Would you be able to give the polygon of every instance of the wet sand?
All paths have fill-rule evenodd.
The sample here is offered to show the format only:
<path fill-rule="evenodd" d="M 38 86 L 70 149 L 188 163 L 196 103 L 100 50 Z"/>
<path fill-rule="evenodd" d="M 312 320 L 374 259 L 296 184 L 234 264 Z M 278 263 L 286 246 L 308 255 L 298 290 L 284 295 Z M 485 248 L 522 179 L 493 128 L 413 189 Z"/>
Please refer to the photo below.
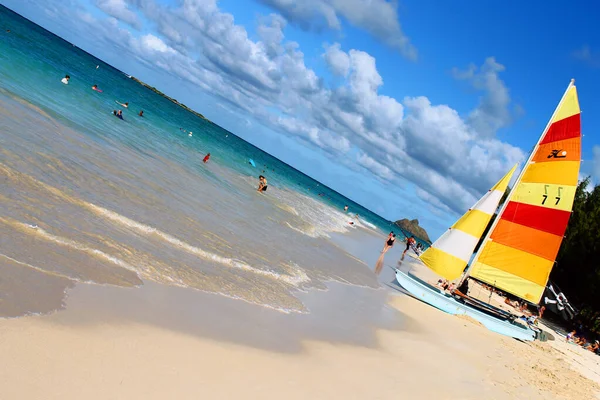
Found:
<path fill-rule="evenodd" d="M 297 294 L 309 310 L 308 314 L 284 313 L 214 294 L 149 282 L 138 288 L 80 284 L 69 290 L 65 309 L 50 315 L 0 320 L 0 356 L 4 361 L 0 367 L 0 399 L 129 399 L 133 398 L 306 399 L 390 399 L 405 398 L 438 399 L 594 399 L 598 390 L 598 357 L 560 341 L 541 343 L 525 343 L 502 337 L 468 321 L 442 313 L 394 289 L 395 285 L 382 274 L 380 290 L 330 282 L 327 290 L 314 290 Z M 359 231 L 348 236 L 345 245 L 358 238 Z"/>

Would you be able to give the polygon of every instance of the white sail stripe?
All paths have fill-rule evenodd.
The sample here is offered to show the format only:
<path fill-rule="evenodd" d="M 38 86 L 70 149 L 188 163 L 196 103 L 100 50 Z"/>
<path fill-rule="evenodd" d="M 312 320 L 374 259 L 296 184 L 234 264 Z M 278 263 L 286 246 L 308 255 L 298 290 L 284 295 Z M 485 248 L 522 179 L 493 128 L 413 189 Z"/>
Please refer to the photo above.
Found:
<path fill-rule="evenodd" d="M 434 247 L 465 261 L 465 265 L 468 262 L 479 239 L 458 229 L 449 229 L 431 246 Z"/>
<path fill-rule="evenodd" d="M 494 214 L 498 206 L 498 204 L 503 194 L 504 193 L 497 190 L 492 190 L 494 191 L 490 191 L 479 200 L 472 209 L 481 211 L 491 216 Z"/>

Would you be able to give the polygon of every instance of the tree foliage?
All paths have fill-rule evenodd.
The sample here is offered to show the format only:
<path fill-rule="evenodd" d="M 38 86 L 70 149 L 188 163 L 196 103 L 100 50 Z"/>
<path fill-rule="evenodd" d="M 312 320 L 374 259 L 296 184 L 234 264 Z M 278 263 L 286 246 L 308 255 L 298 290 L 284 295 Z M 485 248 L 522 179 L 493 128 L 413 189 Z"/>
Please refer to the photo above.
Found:
<path fill-rule="evenodd" d="M 579 183 L 575 196 L 572 213 L 569 222 L 551 277 L 564 292 L 571 301 L 583 308 L 600 312 L 600 185 L 588 190 L 591 181 L 587 178 Z"/>

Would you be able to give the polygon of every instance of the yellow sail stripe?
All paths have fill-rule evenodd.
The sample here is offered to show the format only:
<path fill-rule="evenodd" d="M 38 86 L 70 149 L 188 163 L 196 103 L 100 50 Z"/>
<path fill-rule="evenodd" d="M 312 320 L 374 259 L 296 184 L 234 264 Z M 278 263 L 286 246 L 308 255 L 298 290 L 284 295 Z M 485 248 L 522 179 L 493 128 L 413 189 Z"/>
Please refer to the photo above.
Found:
<path fill-rule="evenodd" d="M 507 272 L 539 285 L 545 286 L 547 280 L 550 272 L 553 266 L 554 262 L 538 256 L 510 247 L 502 245 L 492 241 L 488 241 L 479 258 L 477 263 L 473 266 L 471 275 L 476 278 L 479 278 L 478 263 L 482 263 L 494 268 Z"/>
<path fill-rule="evenodd" d="M 507 174 L 499 181 L 492 187 L 490 191 L 498 190 L 499 191 L 503 194 L 507 187 L 518 165 L 519 164 L 515 164 Z"/>
<path fill-rule="evenodd" d="M 553 123 L 569 117 L 574 115 L 580 113 L 580 108 L 576 88 L 575 86 L 571 86 L 565 95 L 556 112 L 551 122 Z"/>
<path fill-rule="evenodd" d="M 526 280 L 519 276 L 490 266 L 478 261 L 474 267 L 476 267 L 478 272 L 476 278 L 480 280 L 496 287 L 504 291 L 512 294 L 533 303 L 539 303 L 545 289 L 545 285 L 540 285 L 536 283 Z"/>
<path fill-rule="evenodd" d="M 527 171 L 523 174 L 521 182 L 539 183 L 563 185 L 576 186 L 578 182 L 579 167 L 580 161 L 565 161 L 563 162 L 550 162 L 534 163 L 527 166 L 526 165 Z"/>
<path fill-rule="evenodd" d="M 572 206 L 574 199 L 576 190 L 576 186 L 536 183 L 520 183 L 514 190 L 511 200 L 517 202 L 537 206 L 567 211 L 571 211 Z"/>
<path fill-rule="evenodd" d="M 468 210 L 452 227 L 452 229 L 457 229 L 477 238 L 479 238 L 483 233 L 491 218 L 491 215 L 483 212 L 479 210 Z"/>
<path fill-rule="evenodd" d="M 460 277 L 467 263 L 467 261 L 454 256 L 438 248 L 430 247 L 419 257 L 428 267 L 439 275 L 449 280 L 453 280 Z"/>

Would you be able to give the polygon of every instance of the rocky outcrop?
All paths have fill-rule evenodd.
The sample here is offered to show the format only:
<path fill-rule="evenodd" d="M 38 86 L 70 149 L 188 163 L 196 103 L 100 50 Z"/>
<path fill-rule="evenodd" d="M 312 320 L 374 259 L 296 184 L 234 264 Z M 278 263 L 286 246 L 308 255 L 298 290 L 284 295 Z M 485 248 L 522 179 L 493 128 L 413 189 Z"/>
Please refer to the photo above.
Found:
<path fill-rule="evenodd" d="M 432 243 L 427 233 L 424 228 L 420 227 L 418 219 L 409 220 L 407 219 L 400 219 L 393 224 L 399 227 L 406 232 L 411 234 L 420 239 L 425 240 L 430 243 Z"/>

